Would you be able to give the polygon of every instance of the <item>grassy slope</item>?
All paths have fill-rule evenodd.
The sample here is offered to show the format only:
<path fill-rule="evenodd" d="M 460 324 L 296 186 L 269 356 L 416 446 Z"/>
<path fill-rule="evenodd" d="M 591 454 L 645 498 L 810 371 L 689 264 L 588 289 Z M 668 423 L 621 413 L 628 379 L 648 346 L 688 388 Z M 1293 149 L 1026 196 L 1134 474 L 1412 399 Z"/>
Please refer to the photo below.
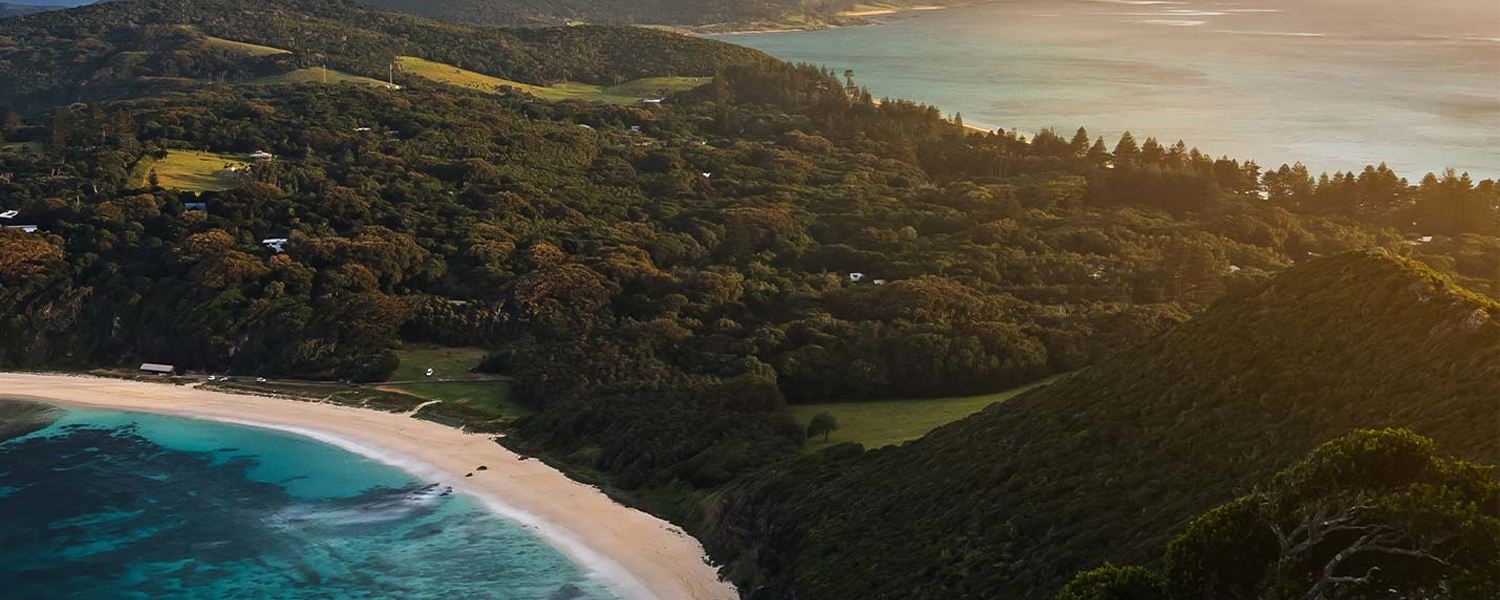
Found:
<path fill-rule="evenodd" d="M 377 79 L 355 75 L 331 69 L 326 70 L 322 68 L 307 68 L 290 71 L 281 74 L 254 79 L 249 83 L 256 84 L 304 84 L 309 83 L 348 84 L 367 85 L 377 87 L 388 87 L 389 83 Z"/>
<path fill-rule="evenodd" d="M 558 101 L 571 99 L 626 104 L 638 103 L 644 98 L 657 96 L 664 92 L 669 93 L 690 90 L 710 82 L 711 77 L 654 77 L 635 80 L 614 86 L 605 86 L 568 82 L 547 86 L 538 86 L 490 76 L 445 64 L 414 57 L 404 56 L 397 59 L 404 73 L 442 83 L 489 93 L 498 93 L 502 87 L 509 87 L 545 100 Z"/>
<path fill-rule="evenodd" d="M 448 347 L 425 344 L 406 344 L 398 353 L 401 363 L 388 379 L 395 381 L 420 380 L 426 377 L 425 371 L 430 368 L 434 370 L 433 376 L 437 378 L 466 378 L 477 377 L 470 370 L 478 365 L 487 353 L 481 348 Z"/>
<path fill-rule="evenodd" d="M 990 598 L 997 589 L 1017 599 L 1049 599 L 1073 573 L 1105 562 L 1146 563 L 1194 515 L 1234 497 L 1324 442 L 1357 427 L 1405 426 L 1463 457 L 1494 465 L 1500 458 L 1500 305 L 1458 287 L 1420 264 L 1378 253 L 1350 253 L 1288 269 L 1260 287 L 1216 303 L 1208 312 L 1162 336 L 1103 364 L 946 426 L 913 443 L 859 455 L 846 445 L 779 467 L 774 473 L 736 485 L 705 508 L 708 545 L 738 555 L 733 570 L 755 598 Z"/>
<path fill-rule="evenodd" d="M 7 143 L 0 146 L 0 150 L 11 152 L 40 154 L 43 150 L 42 144 L 33 142 L 16 142 L 14 143 Z"/>
<path fill-rule="evenodd" d="M 831 414 L 838 420 L 839 428 L 826 442 L 822 438 L 810 439 L 804 449 L 808 452 L 814 452 L 835 444 L 846 442 L 856 442 L 870 449 L 882 447 L 918 439 L 937 427 L 958 420 L 976 413 L 992 404 L 1008 400 L 1037 387 L 1051 383 L 1062 376 L 997 393 L 978 396 L 940 399 L 829 403 L 791 406 L 791 412 L 794 419 L 805 426 L 815 414 L 826 412 Z"/>
<path fill-rule="evenodd" d="M 284 49 L 242 42 L 210 36 L 205 36 L 205 41 L 211 46 L 224 48 L 245 54 L 249 56 L 266 56 L 280 54 L 286 54 L 290 52 Z"/>
<path fill-rule="evenodd" d="M 388 378 L 392 381 L 421 381 L 427 379 L 426 369 L 433 369 L 433 379 L 487 379 L 487 381 L 461 381 L 443 382 L 437 381 L 383 386 L 428 399 L 459 405 L 462 412 L 489 419 L 525 416 L 530 411 L 510 401 L 510 383 L 504 379 L 470 372 L 484 358 L 485 350 L 478 348 L 458 348 L 419 344 L 409 344 L 399 352 L 402 365 Z"/>
<path fill-rule="evenodd" d="M 248 163 L 237 156 L 198 151 L 180 150 L 170 150 L 164 159 L 142 159 L 134 169 L 133 176 L 139 185 L 145 185 L 151 171 L 156 170 L 159 183 L 163 188 L 197 192 L 226 190 L 239 184 L 241 179 L 227 170 L 231 166 L 245 167 Z"/>

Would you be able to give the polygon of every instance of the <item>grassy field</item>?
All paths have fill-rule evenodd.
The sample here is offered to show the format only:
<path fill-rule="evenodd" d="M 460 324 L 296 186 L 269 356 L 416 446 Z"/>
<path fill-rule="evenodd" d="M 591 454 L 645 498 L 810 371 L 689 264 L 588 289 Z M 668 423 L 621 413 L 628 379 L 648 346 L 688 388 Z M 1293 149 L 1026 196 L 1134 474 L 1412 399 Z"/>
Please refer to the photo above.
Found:
<path fill-rule="evenodd" d="M 42 144 L 33 142 L 19 142 L 0 145 L 0 149 L 8 152 L 25 153 L 40 154 L 44 151 Z"/>
<path fill-rule="evenodd" d="M 264 56 L 289 53 L 289 51 L 279 48 L 264 46 L 220 38 L 209 36 L 204 36 L 209 45 L 241 53 L 250 56 Z"/>
<path fill-rule="evenodd" d="M 466 347 L 446 347 L 423 344 L 413 344 L 407 343 L 398 353 L 402 364 L 387 379 L 395 381 L 421 380 L 426 378 L 425 371 L 429 368 L 434 370 L 433 378 L 467 378 L 484 377 L 486 375 L 471 373 L 470 369 L 477 367 L 487 353 L 482 349 Z"/>
<path fill-rule="evenodd" d="M 1058 376 L 1035 383 L 994 394 L 969 397 L 920 400 L 889 400 L 865 402 L 795 405 L 791 407 L 792 417 L 805 427 L 814 415 L 827 411 L 837 419 L 839 427 L 826 442 L 820 437 L 808 440 L 805 451 L 812 452 L 834 444 L 851 441 L 860 443 L 869 449 L 910 441 L 921 437 L 936 427 L 967 417 L 994 403 L 1004 401 L 1037 387 L 1050 383 L 1064 376 Z"/>
<path fill-rule="evenodd" d="M 544 100 L 557 101 L 573 99 L 621 104 L 635 104 L 646 98 L 693 89 L 710 82 L 712 77 L 656 77 L 639 79 L 614 86 L 604 86 L 567 82 L 549 86 L 539 86 L 498 78 L 419 58 L 402 56 L 397 59 L 404 73 L 421 77 L 438 82 L 488 93 L 501 93 L 501 88 L 509 87 Z"/>
<path fill-rule="evenodd" d="M 315 68 L 300 69 L 276 75 L 254 79 L 249 83 L 256 84 L 286 84 L 325 83 L 325 77 L 328 84 L 348 84 L 365 85 L 379 87 L 388 87 L 389 83 L 377 79 L 355 75 L 335 70 L 326 70 L 319 67 Z"/>
<path fill-rule="evenodd" d="M 160 184 L 163 188 L 197 192 L 226 190 L 241 183 L 239 175 L 230 171 L 231 167 L 246 167 L 248 163 L 235 155 L 185 150 L 170 150 L 164 159 L 144 158 L 134 167 L 133 176 L 140 185 L 145 185 L 153 169 L 156 173 Z"/>
<path fill-rule="evenodd" d="M 399 353 L 402 363 L 388 379 L 392 381 L 420 381 L 420 383 L 396 384 L 382 387 L 458 406 L 458 410 L 447 411 L 453 414 L 469 413 L 488 418 L 512 418 L 529 414 L 528 410 L 511 402 L 509 382 L 501 377 L 469 372 L 485 357 L 485 350 L 478 348 L 457 348 L 418 344 L 407 344 Z M 483 379 L 486 381 L 428 381 L 425 373 L 428 368 L 433 369 L 432 379 Z"/>

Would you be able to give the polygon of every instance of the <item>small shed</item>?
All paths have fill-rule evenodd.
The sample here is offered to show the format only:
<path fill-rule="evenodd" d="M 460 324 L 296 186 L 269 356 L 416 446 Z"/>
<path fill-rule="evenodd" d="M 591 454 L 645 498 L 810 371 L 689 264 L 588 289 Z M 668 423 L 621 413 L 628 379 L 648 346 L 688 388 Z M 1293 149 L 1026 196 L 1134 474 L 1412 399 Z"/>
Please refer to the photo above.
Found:
<path fill-rule="evenodd" d="M 175 365 L 155 363 L 143 363 L 139 368 L 140 372 L 147 374 L 166 376 L 174 375 L 176 372 Z"/>
<path fill-rule="evenodd" d="M 848 274 L 848 279 L 853 283 L 859 283 L 865 279 L 865 274 L 860 272 L 852 272 Z"/>
<path fill-rule="evenodd" d="M 248 155 L 250 159 L 258 161 L 268 161 L 273 159 L 274 155 L 264 151 L 255 151 Z"/>
<path fill-rule="evenodd" d="M 12 219 L 20 214 L 18 210 L 7 210 L 0 213 L 0 219 Z"/>

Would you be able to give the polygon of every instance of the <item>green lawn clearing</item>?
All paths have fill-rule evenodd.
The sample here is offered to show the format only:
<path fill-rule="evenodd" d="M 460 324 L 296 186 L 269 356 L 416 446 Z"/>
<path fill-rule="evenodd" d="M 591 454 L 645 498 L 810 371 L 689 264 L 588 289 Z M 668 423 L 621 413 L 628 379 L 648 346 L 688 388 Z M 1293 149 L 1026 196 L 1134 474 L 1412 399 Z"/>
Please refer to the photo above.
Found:
<path fill-rule="evenodd" d="M 390 87 L 387 82 L 372 78 L 355 75 L 335 70 L 318 67 L 295 70 L 275 75 L 254 79 L 249 83 L 266 85 L 273 84 L 299 84 L 316 83 L 365 85 L 377 87 Z"/>
<path fill-rule="evenodd" d="M 792 417 L 804 427 L 817 413 L 828 412 L 836 418 L 840 429 L 831 434 L 826 442 L 820 437 L 809 439 L 804 449 L 810 453 L 837 443 L 853 441 L 860 443 L 869 449 L 910 441 L 921 437 L 936 427 L 967 417 L 994 403 L 1004 401 L 1037 387 L 1048 384 L 1066 375 L 1061 375 L 999 393 L 969 397 L 916 400 L 891 400 L 803 405 L 792 405 L 791 410 Z"/>
<path fill-rule="evenodd" d="M 218 47 L 250 56 L 265 56 L 290 53 L 284 49 L 259 45 L 210 36 L 205 36 L 205 41 L 211 46 Z"/>
<path fill-rule="evenodd" d="M 44 149 L 42 144 L 33 142 L 19 142 L 0 145 L 0 149 L 9 152 L 22 153 L 41 154 Z"/>
<path fill-rule="evenodd" d="M 241 174 L 231 169 L 244 169 L 249 164 L 242 156 L 189 150 L 169 150 L 165 158 L 143 158 L 136 166 L 132 174 L 136 182 L 143 187 L 147 184 L 151 172 L 155 170 L 159 185 L 164 188 L 196 192 L 225 190 L 234 187 L 243 181 Z"/>
<path fill-rule="evenodd" d="M 423 344 L 407 344 L 398 352 L 402 363 L 387 380 L 395 382 L 416 382 L 391 384 L 383 387 L 458 406 L 453 410 L 443 411 L 457 416 L 462 413 L 490 419 L 525 416 L 530 411 L 510 401 L 510 383 L 505 378 L 493 375 L 469 372 L 485 357 L 484 349 L 469 347 L 447 347 Z M 444 379 L 479 380 L 475 381 L 440 381 Z M 434 371 L 430 378 L 425 373 L 429 368 Z"/>
<path fill-rule="evenodd" d="M 558 101 L 571 99 L 622 104 L 635 104 L 646 98 L 658 97 L 670 93 L 693 89 L 711 82 L 712 77 L 655 77 L 638 79 L 615 86 L 605 86 L 568 82 L 547 86 L 539 86 L 495 77 L 420 58 L 403 56 L 396 59 L 404 73 L 421 77 L 437 82 L 494 94 L 504 93 L 504 88 L 510 88 L 549 101 Z"/>
<path fill-rule="evenodd" d="M 426 369 L 433 369 L 432 379 L 466 379 L 490 376 L 469 371 L 480 364 L 487 353 L 484 349 L 472 347 L 448 347 L 425 344 L 406 343 L 402 349 L 397 351 L 401 364 L 387 379 L 391 381 L 427 380 Z"/>

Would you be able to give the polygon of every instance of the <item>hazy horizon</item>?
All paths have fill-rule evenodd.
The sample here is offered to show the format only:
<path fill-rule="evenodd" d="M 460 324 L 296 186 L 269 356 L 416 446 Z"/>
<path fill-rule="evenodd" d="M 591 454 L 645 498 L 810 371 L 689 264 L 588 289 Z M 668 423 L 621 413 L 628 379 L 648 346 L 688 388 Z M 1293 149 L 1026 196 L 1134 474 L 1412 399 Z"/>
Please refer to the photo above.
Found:
<path fill-rule="evenodd" d="M 1316 170 L 1355 170 L 1384 161 L 1410 179 L 1450 167 L 1484 178 L 1500 175 L 1500 3 L 1441 0 L 1414 10 L 1395 0 L 1354 0 L 1227 2 L 1124 0 L 1009 0 L 901 17 L 879 26 L 808 32 L 731 35 L 717 38 L 763 50 L 781 59 L 854 69 L 856 80 L 875 94 L 936 105 L 948 114 L 960 112 L 970 124 L 1021 130 L 1026 136 L 1050 126 L 1069 136 L 1078 125 L 1111 141 L 1125 130 L 1170 144 L 1180 138 L 1210 154 L 1254 159 L 1264 167 L 1301 161 Z M 1474 18 L 1473 10 L 1492 12 L 1495 18 Z"/>

